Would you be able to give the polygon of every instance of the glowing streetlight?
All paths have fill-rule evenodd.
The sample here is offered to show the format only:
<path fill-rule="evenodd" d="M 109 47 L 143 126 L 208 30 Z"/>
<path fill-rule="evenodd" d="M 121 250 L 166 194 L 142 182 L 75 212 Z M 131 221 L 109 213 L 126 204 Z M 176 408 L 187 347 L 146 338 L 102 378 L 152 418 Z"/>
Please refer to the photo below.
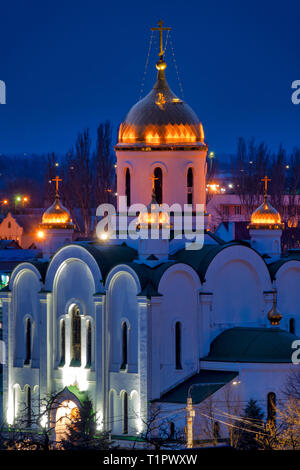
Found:
<path fill-rule="evenodd" d="M 45 234 L 44 231 L 40 230 L 37 232 L 37 237 L 39 240 L 43 240 L 45 238 Z"/>

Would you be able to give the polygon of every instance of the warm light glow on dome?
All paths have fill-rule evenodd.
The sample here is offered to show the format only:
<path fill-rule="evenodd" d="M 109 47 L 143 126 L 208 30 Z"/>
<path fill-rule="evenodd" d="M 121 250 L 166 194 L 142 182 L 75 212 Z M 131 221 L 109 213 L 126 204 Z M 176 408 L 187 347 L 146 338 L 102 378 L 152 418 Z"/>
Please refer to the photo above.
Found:
<path fill-rule="evenodd" d="M 159 61 L 156 66 L 158 70 L 158 75 L 157 80 L 153 88 L 148 95 L 133 106 L 120 126 L 119 131 L 119 136 L 117 148 L 121 149 L 123 144 L 139 144 L 143 143 L 152 145 L 165 144 L 191 144 L 195 145 L 204 144 L 204 133 L 202 124 L 192 109 L 183 100 L 179 98 L 171 91 L 165 78 L 165 73 L 166 63 L 163 61 Z"/>
<path fill-rule="evenodd" d="M 283 225 L 281 221 L 281 217 L 279 213 L 271 204 L 266 197 L 264 201 L 253 213 L 251 217 L 251 223 L 250 228 L 261 228 L 259 227 L 269 226 L 269 228 L 276 228 L 280 229 Z"/>
<path fill-rule="evenodd" d="M 44 213 L 42 217 L 42 224 L 61 225 L 68 224 L 72 224 L 72 221 L 71 216 L 69 212 L 62 204 L 58 196 L 56 196 L 56 198 L 54 202 Z"/>

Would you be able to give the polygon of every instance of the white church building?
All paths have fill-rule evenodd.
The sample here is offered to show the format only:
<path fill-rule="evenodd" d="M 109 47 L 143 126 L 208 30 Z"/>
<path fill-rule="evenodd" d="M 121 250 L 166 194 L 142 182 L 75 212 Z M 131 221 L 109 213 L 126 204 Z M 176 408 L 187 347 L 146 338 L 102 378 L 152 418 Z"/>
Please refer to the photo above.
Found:
<path fill-rule="evenodd" d="M 268 417 L 271 403 L 279 403 L 283 387 L 290 370 L 296 367 L 292 362 L 292 343 L 300 333 L 300 252 L 294 251 L 282 256 L 280 240 L 283 227 L 279 213 L 270 205 L 266 194 L 262 205 L 253 213 L 250 228 L 251 242 L 225 242 L 209 231 L 207 222 L 204 232 L 204 246 L 198 250 L 186 249 L 185 240 L 118 240 L 103 239 L 71 243 L 72 223 L 68 210 L 62 206 L 58 194 L 55 203 L 44 214 L 41 226 L 45 234 L 42 246 L 45 256 L 40 262 L 22 262 L 11 273 L 9 286 L 0 292 L 3 309 L 3 337 L 6 347 L 6 363 L 3 367 L 3 417 L 6 424 L 13 425 L 24 402 L 28 404 L 50 394 L 57 397 L 54 413 L 62 413 L 56 403 L 72 402 L 79 411 L 85 395 L 91 399 L 97 416 L 99 429 L 110 431 L 114 439 L 128 440 L 141 435 L 153 410 L 161 410 L 162 420 L 168 421 L 171 433 L 185 431 L 187 399 L 191 398 L 197 414 L 208 400 L 214 400 L 224 412 L 226 396 L 243 409 L 250 398 L 256 399 Z M 117 191 L 119 196 L 127 196 L 127 203 L 150 203 L 152 190 L 157 203 L 189 205 L 205 204 L 206 158 L 207 151 L 202 124 L 193 110 L 171 91 L 165 77 L 165 64 L 162 49 L 157 64 L 158 74 L 156 83 L 148 95 L 132 107 L 120 127 L 118 143 L 115 148 L 117 159 Z M 211 418 L 215 423 L 224 421 L 224 414 Z"/>

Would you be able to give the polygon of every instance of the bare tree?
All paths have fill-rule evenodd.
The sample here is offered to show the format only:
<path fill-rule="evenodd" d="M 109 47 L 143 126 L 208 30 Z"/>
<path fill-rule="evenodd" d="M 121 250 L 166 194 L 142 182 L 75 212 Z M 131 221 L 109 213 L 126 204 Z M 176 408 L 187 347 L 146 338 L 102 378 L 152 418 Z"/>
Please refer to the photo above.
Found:
<path fill-rule="evenodd" d="M 99 124 L 97 131 L 96 149 L 93 156 L 94 176 L 94 188 L 95 204 L 97 207 L 100 203 L 105 202 L 111 203 L 114 201 L 115 183 L 114 159 L 112 145 L 112 127 L 111 122 L 107 121 Z"/>
<path fill-rule="evenodd" d="M 172 418 L 166 418 L 161 412 L 160 407 L 156 407 L 151 409 L 150 414 L 147 421 L 143 421 L 145 429 L 141 436 L 144 442 L 146 442 L 149 446 L 157 451 L 162 448 L 167 449 L 179 449 L 183 447 L 185 443 L 185 438 L 180 430 L 176 430 L 172 421 Z"/>

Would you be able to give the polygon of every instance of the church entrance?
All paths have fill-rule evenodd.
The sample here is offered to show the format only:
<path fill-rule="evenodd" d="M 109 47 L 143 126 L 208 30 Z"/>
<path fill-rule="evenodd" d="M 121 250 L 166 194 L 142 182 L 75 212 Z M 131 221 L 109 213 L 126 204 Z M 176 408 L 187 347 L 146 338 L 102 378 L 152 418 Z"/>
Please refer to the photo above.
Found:
<path fill-rule="evenodd" d="M 57 408 L 56 412 L 55 421 L 55 426 L 56 442 L 60 442 L 68 437 L 68 431 L 72 425 L 79 416 L 80 414 L 79 409 L 75 402 L 71 400 L 63 400 Z"/>

